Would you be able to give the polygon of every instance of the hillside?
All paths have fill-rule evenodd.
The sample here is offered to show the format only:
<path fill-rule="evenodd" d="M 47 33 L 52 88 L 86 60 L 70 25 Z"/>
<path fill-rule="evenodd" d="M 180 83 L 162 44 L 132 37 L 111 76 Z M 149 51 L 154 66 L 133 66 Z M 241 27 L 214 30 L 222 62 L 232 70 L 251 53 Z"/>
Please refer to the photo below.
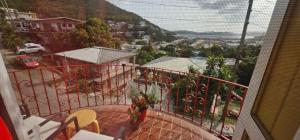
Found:
<path fill-rule="evenodd" d="M 133 13 L 123 10 L 104 0 L 10 0 L 7 1 L 10 8 L 14 8 L 20 11 L 29 11 L 37 13 L 39 18 L 54 17 L 59 17 L 63 16 L 73 18 L 84 20 L 90 17 L 95 17 L 107 19 L 111 19 L 117 21 L 124 21 L 128 23 L 135 24 L 139 24 L 140 21 L 145 21 L 147 25 L 149 25 L 148 29 L 145 29 L 147 33 L 152 36 L 155 41 L 171 41 L 176 38 L 169 32 L 165 34 L 161 33 L 164 32 L 157 26 L 153 24 L 139 16 Z"/>
<path fill-rule="evenodd" d="M 99 17 L 111 18 L 113 19 L 126 21 L 132 23 L 136 22 L 137 21 L 143 20 L 142 18 L 132 13 L 123 10 L 109 3 L 104 0 L 10 0 L 8 1 L 7 1 L 10 8 L 14 8 L 19 10 L 20 11 L 29 11 L 36 12 L 40 18 L 49 17 L 54 17 L 63 16 L 80 19 L 84 20 L 88 18 L 89 17 L 96 17 L 101 18 Z"/>

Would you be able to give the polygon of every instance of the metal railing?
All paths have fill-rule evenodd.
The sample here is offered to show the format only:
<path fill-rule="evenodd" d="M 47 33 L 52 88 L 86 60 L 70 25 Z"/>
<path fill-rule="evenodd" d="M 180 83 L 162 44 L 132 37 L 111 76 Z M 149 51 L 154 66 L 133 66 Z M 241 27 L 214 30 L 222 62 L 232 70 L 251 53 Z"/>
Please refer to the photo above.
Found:
<path fill-rule="evenodd" d="M 117 65 L 113 66 L 113 70 L 111 66 L 97 65 L 73 65 L 66 67 L 49 67 L 16 71 L 9 72 L 13 87 L 15 89 L 17 97 L 21 104 L 27 104 L 31 113 L 39 116 L 46 117 L 59 112 L 68 112 L 80 108 L 114 104 L 121 105 L 130 105 L 131 101 L 128 90 L 127 90 L 129 83 L 133 83 L 137 90 L 145 92 L 151 89 L 154 84 L 159 88 L 157 95 L 159 102 L 155 107 L 155 109 L 181 118 L 189 121 L 224 139 L 230 139 L 233 133 L 236 122 L 242 107 L 248 87 L 220 79 L 199 74 L 185 73 L 163 69 L 139 67 L 131 65 Z"/>

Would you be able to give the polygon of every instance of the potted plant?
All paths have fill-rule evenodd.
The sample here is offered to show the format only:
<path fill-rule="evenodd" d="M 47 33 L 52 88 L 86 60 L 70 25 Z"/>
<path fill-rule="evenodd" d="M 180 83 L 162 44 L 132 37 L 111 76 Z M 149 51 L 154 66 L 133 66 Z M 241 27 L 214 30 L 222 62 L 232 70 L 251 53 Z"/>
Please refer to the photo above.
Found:
<path fill-rule="evenodd" d="M 155 88 L 151 87 L 148 93 L 140 92 L 139 92 L 135 90 L 131 90 L 130 95 L 132 102 L 132 104 L 128 110 L 128 115 L 129 113 L 131 123 L 137 126 L 142 122 L 145 120 L 147 114 L 147 110 L 149 107 L 154 108 L 154 107 L 158 100 L 156 96 L 157 92 L 156 92 Z"/>

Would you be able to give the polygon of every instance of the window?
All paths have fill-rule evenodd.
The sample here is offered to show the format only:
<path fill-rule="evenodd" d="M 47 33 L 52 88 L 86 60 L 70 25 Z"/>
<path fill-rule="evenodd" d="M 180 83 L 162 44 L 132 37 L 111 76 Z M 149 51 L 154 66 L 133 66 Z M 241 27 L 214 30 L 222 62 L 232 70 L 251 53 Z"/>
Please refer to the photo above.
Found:
<path fill-rule="evenodd" d="M 252 115 L 257 124 L 261 129 L 264 135 L 268 139 L 292 139 L 298 128 L 300 124 L 300 106 L 299 102 L 300 96 L 300 52 L 300 47 L 299 49 L 300 40 L 296 37 L 300 37 L 300 28 L 299 24 L 300 16 L 300 4 L 290 3 L 290 5 L 287 12 L 278 36 L 268 64 L 261 86 L 258 92 L 258 95 L 252 110 Z"/>
<path fill-rule="evenodd" d="M 30 49 L 34 49 L 39 47 L 37 46 L 30 46 L 26 48 Z"/>

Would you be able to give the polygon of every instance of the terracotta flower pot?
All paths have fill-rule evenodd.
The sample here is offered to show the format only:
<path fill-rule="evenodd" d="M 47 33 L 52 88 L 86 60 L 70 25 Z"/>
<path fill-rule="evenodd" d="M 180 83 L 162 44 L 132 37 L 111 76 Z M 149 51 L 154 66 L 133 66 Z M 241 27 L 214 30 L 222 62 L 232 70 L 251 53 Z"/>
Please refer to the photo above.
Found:
<path fill-rule="evenodd" d="M 140 123 L 144 121 L 146 117 L 147 113 L 147 109 L 145 109 L 145 110 L 141 112 L 141 116 L 139 117 L 139 121 Z"/>
<path fill-rule="evenodd" d="M 138 117 L 140 118 L 136 121 L 134 121 L 131 117 L 130 122 L 130 126 L 133 130 L 137 130 L 139 127 L 140 123 L 141 123 L 145 120 L 147 113 L 147 109 L 141 112 L 141 116 Z"/>

